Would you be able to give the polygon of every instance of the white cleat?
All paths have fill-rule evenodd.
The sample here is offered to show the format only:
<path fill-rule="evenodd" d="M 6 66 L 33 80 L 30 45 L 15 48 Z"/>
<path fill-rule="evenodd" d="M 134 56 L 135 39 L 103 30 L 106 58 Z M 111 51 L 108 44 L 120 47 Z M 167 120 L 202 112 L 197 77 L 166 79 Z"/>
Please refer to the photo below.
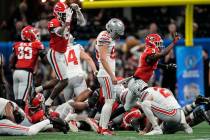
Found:
<path fill-rule="evenodd" d="M 183 128 L 184 132 L 188 134 L 192 134 L 193 133 L 193 129 L 187 124 L 183 124 Z"/>
<path fill-rule="evenodd" d="M 69 124 L 70 131 L 74 132 L 78 132 L 79 130 L 77 126 L 76 121 L 71 121 L 67 124 Z"/>
<path fill-rule="evenodd" d="M 159 128 L 154 128 L 153 130 L 143 135 L 159 135 L 163 134 L 162 130 Z"/>

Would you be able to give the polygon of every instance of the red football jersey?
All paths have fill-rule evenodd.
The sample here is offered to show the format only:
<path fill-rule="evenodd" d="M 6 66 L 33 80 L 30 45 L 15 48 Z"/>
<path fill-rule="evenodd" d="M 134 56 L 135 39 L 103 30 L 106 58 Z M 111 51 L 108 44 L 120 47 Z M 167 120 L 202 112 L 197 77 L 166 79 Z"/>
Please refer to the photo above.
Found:
<path fill-rule="evenodd" d="M 17 59 L 17 61 L 15 65 L 15 68 L 20 69 L 27 69 L 32 71 L 33 72 L 35 66 L 38 59 L 38 57 L 39 51 L 44 49 L 44 47 L 42 43 L 38 41 L 34 41 L 36 42 L 16 42 L 13 47 L 14 54 L 16 55 Z"/>
<path fill-rule="evenodd" d="M 138 66 L 136 71 L 135 72 L 134 76 L 139 78 L 143 80 L 143 81 L 147 83 L 150 79 L 152 76 L 155 69 L 157 69 L 157 67 L 158 61 L 154 63 L 151 65 L 147 64 L 146 59 L 147 56 L 154 54 L 159 51 L 157 50 L 159 49 L 151 48 L 146 48 L 145 50 L 140 57 L 139 62 L 139 66 Z"/>
<path fill-rule="evenodd" d="M 45 115 L 44 110 L 40 108 L 36 110 L 36 111 L 29 108 L 28 104 L 26 104 L 24 111 L 26 115 L 27 119 L 28 117 L 29 122 L 30 122 L 34 124 L 39 122 L 45 119 Z"/>
<path fill-rule="evenodd" d="M 64 35 L 65 33 L 64 37 L 58 36 L 58 35 L 54 33 L 53 29 L 61 26 L 61 24 L 59 20 L 55 18 L 51 20 L 48 24 L 48 29 L 50 33 L 50 48 L 56 51 L 61 53 L 65 53 L 67 48 L 68 40 L 68 31 L 64 31 Z"/>

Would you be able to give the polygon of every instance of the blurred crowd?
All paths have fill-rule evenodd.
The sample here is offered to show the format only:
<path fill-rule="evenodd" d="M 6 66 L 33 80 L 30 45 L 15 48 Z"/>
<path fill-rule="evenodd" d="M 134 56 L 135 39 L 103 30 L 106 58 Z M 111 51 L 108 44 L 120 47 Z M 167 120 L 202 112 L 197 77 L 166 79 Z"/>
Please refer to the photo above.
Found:
<path fill-rule="evenodd" d="M 133 35 L 140 39 L 144 38 L 146 33 L 152 32 L 156 33 L 157 32 L 167 38 L 171 38 L 171 33 L 176 31 L 184 36 L 185 16 L 185 6 L 180 6 L 178 7 L 151 7 L 131 8 L 99 9 L 84 9 L 82 10 L 87 20 L 87 26 L 81 27 L 75 29 L 74 37 L 75 36 L 80 39 L 86 39 L 95 38 L 99 32 L 103 29 L 106 22 L 112 17 L 116 17 L 122 19 L 126 26 L 126 32 L 125 37 Z M 49 0 L 43 3 L 40 0 L 39 2 L 31 0 L 19 0 L 17 1 L 12 1 L 10 4 L 8 13 L 4 13 L 4 15 L 9 15 L 4 19 L 0 20 L 0 41 L 5 41 L 18 40 L 20 36 L 20 31 L 24 26 L 29 24 L 39 28 L 42 36 L 42 40 L 49 41 L 49 33 L 47 30 L 47 23 L 53 16 L 52 12 L 53 6 L 56 1 L 52 0 Z M 194 25 L 193 23 L 194 35 L 196 37 L 205 37 L 210 36 L 210 33 L 206 30 L 210 28 L 208 22 L 210 19 L 210 6 L 195 6 L 194 9 Z M 71 2 L 76 0 L 70 0 Z"/>
<path fill-rule="evenodd" d="M 80 27 L 74 30 L 73 34 L 76 39 L 82 39 L 89 40 L 88 44 L 84 46 L 86 50 L 92 57 L 96 61 L 94 48 L 95 38 L 100 31 L 104 29 L 105 23 L 112 17 L 116 17 L 122 19 L 126 27 L 125 42 L 118 42 L 116 54 L 117 58 L 117 71 L 116 69 L 117 76 L 126 77 L 131 76 L 138 64 L 139 57 L 144 49 L 143 38 L 149 33 L 160 33 L 164 39 L 171 39 L 173 33 L 178 32 L 182 36 L 184 36 L 185 11 L 185 7 L 147 7 L 145 8 L 129 8 L 131 16 L 124 16 L 126 9 L 119 8 L 115 9 L 84 9 L 82 10 L 87 20 L 87 25 L 83 27 Z M 35 1 L 23 0 L 18 3 L 16 2 L 11 2 L 11 6 L 12 6 L 10 14 L 7 19 L 0 21 L 0 41 L 15 41 L 20 39 L 20 32 L 23 27 L 30 24 L 40 29 L 42 41 L 49 41 L 49 33 L 47 27 L 48 20 L 53 17 L 52 12 L 54 1 L 48 1 L 43 3 Z M 193 28 L 195 37 L 210 37 L 210 32 L 208 32 L 210 25 L 207 21 L 210 21 L 210 8 L 207 6 L 195 6 L 194 11 L 194 21 Z M 158 70 L 154 75 L 150 83 L 152 85 L 159 85 L 170 89 L 176 94 L 176 75 L 170 71 L 162 71 Z M 49 66 L 46 66 L 41 63 L 38 63 L 35 75 L 36 78 L 34 84 L 36 86 L 47 80 L 51 79 L 56 76 L 52 71 Z M 90 87 L 94 88 L 96 82 L 86 63 L 82 63 L 86 72 L 87 80 Z M 209 86 L 209 66 L 208 53 L 204 50 L 205 72 L 206 79 L 205 80 L 207 89 Z M 9 85 L 12 85 L 12 81 L 11 72 L 7 65 L 4 65 L 4 72 Z M 162 60 L 162 63 L 175 63 L 175 56 L 173 51 Z"/>

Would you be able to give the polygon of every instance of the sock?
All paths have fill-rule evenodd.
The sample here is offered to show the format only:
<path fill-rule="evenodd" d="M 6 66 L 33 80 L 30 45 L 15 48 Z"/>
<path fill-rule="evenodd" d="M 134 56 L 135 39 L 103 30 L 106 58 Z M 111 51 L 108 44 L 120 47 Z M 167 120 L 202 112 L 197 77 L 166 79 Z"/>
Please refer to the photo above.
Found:
<path fill-rule="evenodd" d="M 189 104 L 183 107 L 183 109 L 185 116 L 190 114 L 197 106 L 194 101 L 192 104 Z"/>
<path fill-rule="evenodd" d="M 144 112 L 146 116 L 152 125 L 153 129 L 158 127 L 161 128 L 158 126 L 158 122 L 157 122 L 155 117 L 152 111 L 151 110 L 151 101 L 145 100 L 147 101 L 143 101 L 142 105 L 141 103 L 142 109 Z"/>
<path fill-rule="evenodd" d="M 102 109 L 100 118 L 99 125 L 100 126 L 104 129 L 107 129 L 108 127 L 108 122 L 109 122 L 112 110 L 113 102 L 114 104 L 114 99 L 105 99 L 105 103 Z"/>
<path fill-rule="evenodd" d="M 39 86 L 35 88 L 35 92 L 38 93 L 42 91 L 43 91 L 43 86 Z"/>
<path fill-rule="evenodd" d="M 44 120 L 29 127 L 28 135 L 35 135 L 39 132 L 45 127 L 50 124 L 50 120 L 49 119 L 45 119 L 47 120 Z"/>
<path fill-rule="evenodd" d="M 45 103 L 46 106 L 51 106 L 53 102 L 53 101 L 54 100 L 49 97 Z"/>

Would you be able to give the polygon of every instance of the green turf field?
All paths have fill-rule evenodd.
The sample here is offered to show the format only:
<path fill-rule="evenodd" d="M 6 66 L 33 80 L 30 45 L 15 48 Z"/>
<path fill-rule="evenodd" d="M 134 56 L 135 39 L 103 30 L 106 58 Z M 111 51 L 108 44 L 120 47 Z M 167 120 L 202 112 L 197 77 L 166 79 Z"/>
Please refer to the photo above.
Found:
<path fill-rule="evenodd" d="M 97 134 L 93 132 L 86 132 L 72 133 L 70 132 L 66 135 L 62 133 L 41 133 L 35 136 L 0 136 L 0 140 L 138 140 L 136 139 L 141 140 L 187 140 L 191 139 L 196 140 L 194 139 L 204 140 L 202 139 L 210 140 L 210 127 L 208 124 L 204 123 L 201 124 L 193 128 L 194 132 L 194 134 L 190 135 L 185 134 L 182 132 L 180 132 L 176 134 L 167 135 L 145 136 L 138 136 L 137 133 L 133 132 L 125 131 L 118 131 L 116 136 L 102 136 Z"/>

